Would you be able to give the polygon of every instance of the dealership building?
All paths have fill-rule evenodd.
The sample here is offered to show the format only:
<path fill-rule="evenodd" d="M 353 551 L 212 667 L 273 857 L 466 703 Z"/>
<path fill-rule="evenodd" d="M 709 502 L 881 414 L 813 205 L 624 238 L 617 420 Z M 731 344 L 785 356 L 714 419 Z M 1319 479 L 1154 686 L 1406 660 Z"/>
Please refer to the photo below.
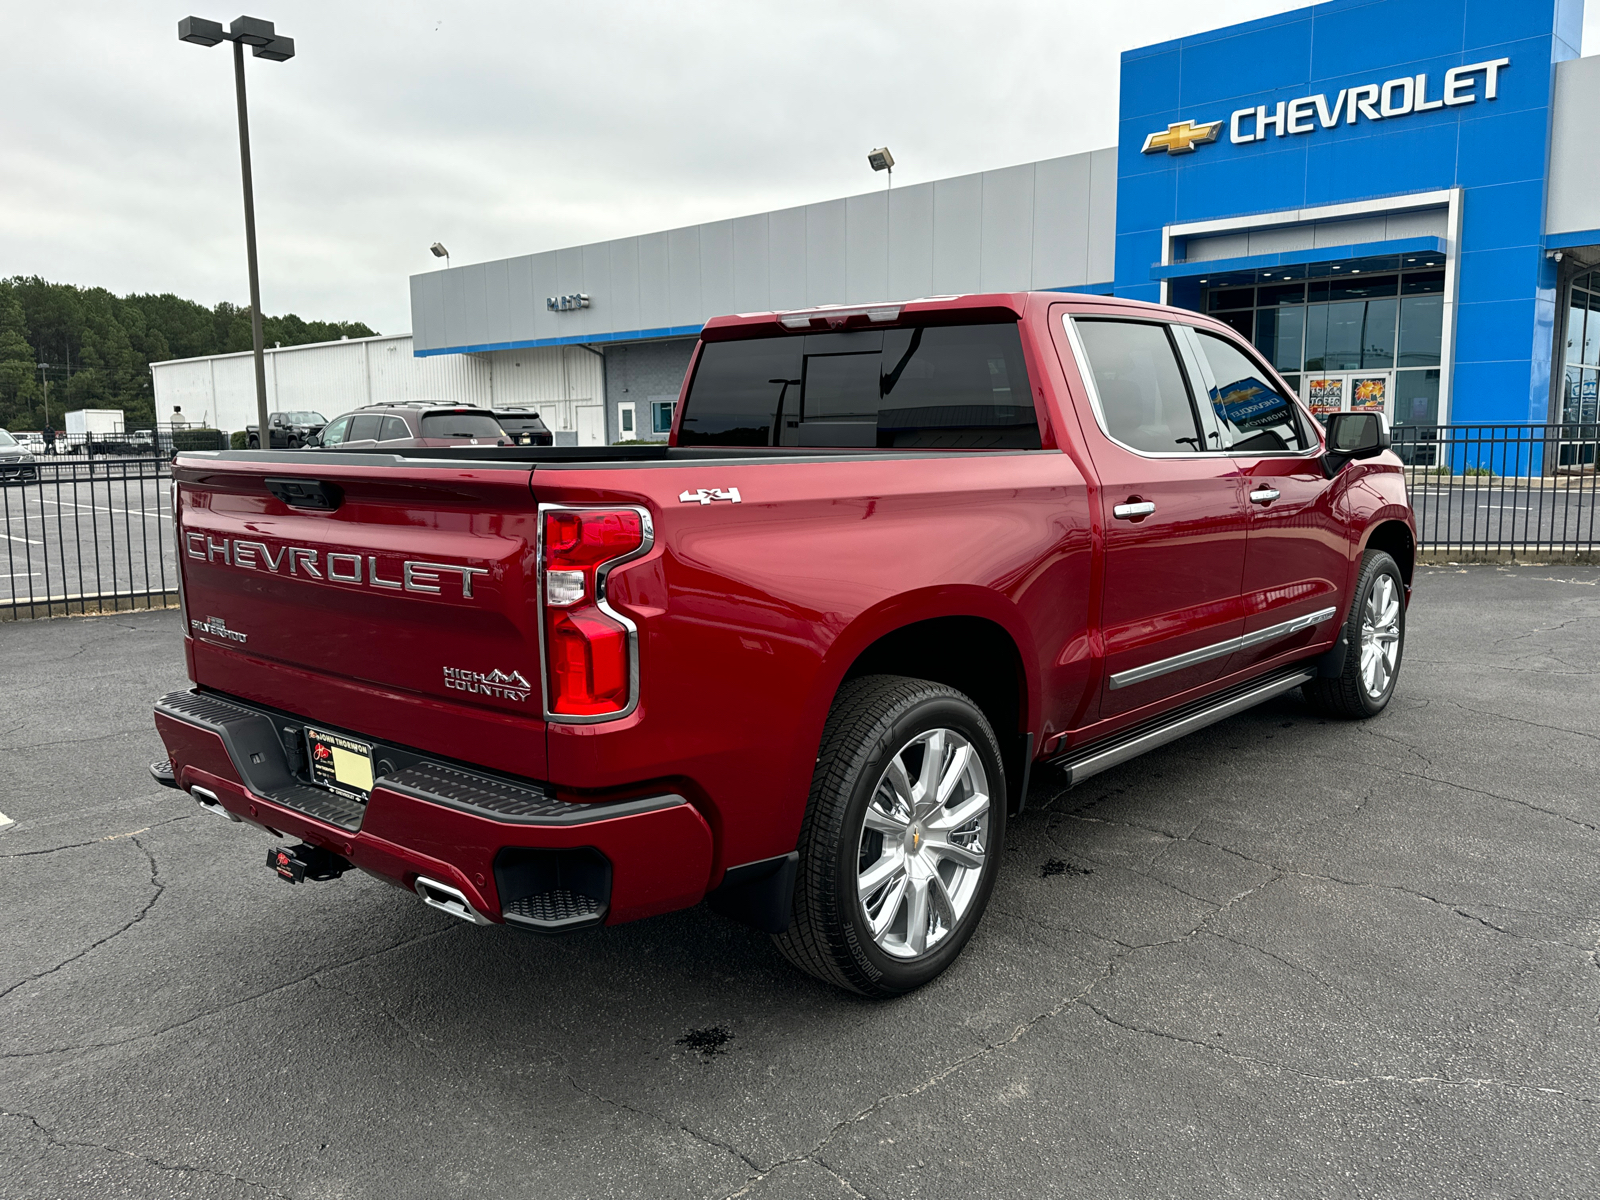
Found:
<path fill-rule="evenodd" d="M 1318 410 L 1380 408 L 1404 424 L 1595 421 L 1600 332 L 1600 165 L 1591 130 L 1600 108 L 1600 58 L 1580 58 L 1583 0 L 1333 0 L 1272 17 L 1126 51 L 1121 60 L 1119 143 L 1114 147 L 753 215 L 419 274 L 410 279 L 413 334 L 360 353 L 394 359 L 391 372 L 356 372 L 354 343 L 279 350 L 277 370 L 335 352 L 348 360 L 346 392 L 311 394 L 274 407 L 343 408 L 405 394 L 539 408 L 562 443 L 591 444 L 666 437 L 682 377 L 701 325 L 715 314 L 1041 288 L 1161 301 L 1205 312 L 1240 330 Z M 158 409 L 167 418 L 163 376 L 233 429 L 253 415 L 253 393 L 204 392 L 203 360 L 155 365 Z"/>

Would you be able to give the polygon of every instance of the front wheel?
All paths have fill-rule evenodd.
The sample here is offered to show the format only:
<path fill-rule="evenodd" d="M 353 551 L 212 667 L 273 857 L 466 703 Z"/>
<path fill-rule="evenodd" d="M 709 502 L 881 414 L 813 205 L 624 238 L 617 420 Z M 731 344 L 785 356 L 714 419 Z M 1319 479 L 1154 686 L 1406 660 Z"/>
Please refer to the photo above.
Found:
<path fill-rule="evenodd" d="M 1364 719 L 1380 714 L 1392 698 L 1404 649 L 1405 623 L 1404 582 L 1394 558 L 1382 551 L 1368 550 L 1363 558 L 1351 607 L 1347 615 L 1344 636 L 1346 651 L 1339 676 L 1311 681 L 1302 687 L 1303 695 L 1312 706 L 1331 716 L 1347 719 Z"/>
<path fill-rule="evenodd" d="M 941 684 L 882 674 L 857 678 L 840 689 L 826 723 L 798 847 L 800 858 L 790 928 L 774 938 L 784 955 L 809 974 L 869 996 L 886 997 L 909 992 L 941 974 L 957 957 L 982 917 L 999 867 L 1005 827 L 1005 777 L 997 740 L 982 712 L 965 695 Z"/>

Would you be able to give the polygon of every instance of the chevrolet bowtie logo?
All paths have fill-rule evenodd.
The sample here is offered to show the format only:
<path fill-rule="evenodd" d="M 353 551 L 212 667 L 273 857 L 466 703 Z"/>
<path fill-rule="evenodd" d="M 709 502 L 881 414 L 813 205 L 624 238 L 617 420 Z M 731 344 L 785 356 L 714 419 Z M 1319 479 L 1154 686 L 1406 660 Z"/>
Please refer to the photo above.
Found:
<path fill-rule="evenodd" d="M 1216 141 L 1222 122 L 1218 121 L 1200 124 L 1186 120 L 1170 124 L 1166 131 L 1149 134 L 1144 143 L 1142 152 L 1148 154 L 1164 150 L 1170 155 L 1174 155 L 1193 152 L 1196 145 Z"/>

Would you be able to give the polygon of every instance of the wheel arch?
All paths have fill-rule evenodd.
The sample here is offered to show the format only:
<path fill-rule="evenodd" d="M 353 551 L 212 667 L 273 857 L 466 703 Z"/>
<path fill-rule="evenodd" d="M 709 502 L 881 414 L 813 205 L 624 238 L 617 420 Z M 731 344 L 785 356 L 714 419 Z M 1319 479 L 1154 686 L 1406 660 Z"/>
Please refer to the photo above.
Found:
<path fill-rule="evenodd" d="M 835 643 L 827 658 L 822 716 L 845 681 L 869 674 L 901 675 L 945 684 L 970 697 L 986 717 L 1000 742 L 1007 779 L 1008 803 L 1013 812 L 1019 807 L 1032 754 L 1032 730 L 1040 705 L 1038 669 L 1031 635 L 1015 609 L 1001 596 L 986 588 L 959 588 L 901 597 L 861 615 Z"/>
<path fill-rule="evenodd" d="M 1408 598 L 1411 590 L 1416 560 L 1416 540 L 1412 529 L 1407 521 L 1394 516 L 1388 516 L 1375 521 L 1369 528 L 1363 542 L 1362 550 L 1381 550 L 1389 554 L 1399 567 Z"/>

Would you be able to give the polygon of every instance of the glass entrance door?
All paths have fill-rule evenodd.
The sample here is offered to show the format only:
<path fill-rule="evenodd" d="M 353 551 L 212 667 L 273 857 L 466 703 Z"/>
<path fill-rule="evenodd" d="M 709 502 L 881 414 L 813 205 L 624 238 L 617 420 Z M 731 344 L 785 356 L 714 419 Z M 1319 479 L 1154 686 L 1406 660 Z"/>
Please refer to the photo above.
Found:
<path fill-rule="evenodd" d="M 1354 371 L 1350 372 L 1323 372 L 1309 373 L 1304 377 L 1303 396 L 1314 415 L 1321 419 L 1334 412 L 1353 411 L 1373 411 L 1380 412 L 1393 419 L 1393 371 Z"/>

